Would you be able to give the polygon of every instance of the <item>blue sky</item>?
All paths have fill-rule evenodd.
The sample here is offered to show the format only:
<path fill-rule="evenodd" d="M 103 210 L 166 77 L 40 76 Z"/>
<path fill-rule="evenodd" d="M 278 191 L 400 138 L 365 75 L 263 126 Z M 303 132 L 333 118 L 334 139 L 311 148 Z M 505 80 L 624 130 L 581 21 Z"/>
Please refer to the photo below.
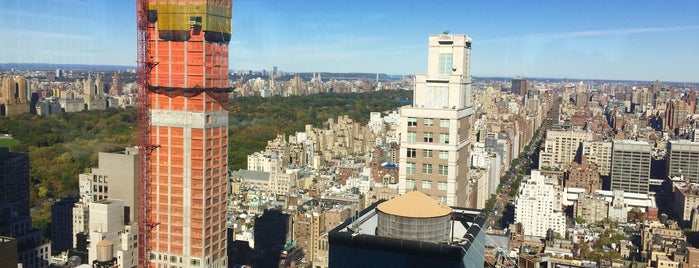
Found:
<path fill-rule="evenodd" d="M 469 34 L 473 39 L 472 74 L 478 76 L 540 77 L 682 81 L 699 81 L 699 1 L 469 1 L 461 0 L 447 1 L 335 0 L 329 1 L 233 0 L 233 36 L 230 52 L 230 69 L 270 69 L 276 65 L 282 71 L 377 72 L 396 74 L 412 74 L 426 72 L 426 36 L 444 31 Z M 133 0 L 1 0 L 0 5 L 0 63 L 29 62 L 133 65 L 135 61 L 135 5 Z"/>

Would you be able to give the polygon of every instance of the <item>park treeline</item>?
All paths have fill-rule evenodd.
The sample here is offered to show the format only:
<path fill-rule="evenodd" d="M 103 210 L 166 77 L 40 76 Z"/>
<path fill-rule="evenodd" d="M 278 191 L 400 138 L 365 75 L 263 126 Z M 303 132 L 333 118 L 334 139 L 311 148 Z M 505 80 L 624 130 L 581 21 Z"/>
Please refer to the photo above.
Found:
<path fill-rule="evenodd" d="M 119 109 L 109 108 L 102 111 L 89 111 L 55 114 L 44 116 L 27 114 L 0 118 L 0 133 L 8 133 L 19 142 L 10 147 L 11 151 L 28 153 L 30 161 L 31 199 L 35 206 L 45 205 L 47 199 L 77 194 L 78 173 L 89 172 L 89 168 L 98 166 L 98 153 L 119 151 L 128 146 L 133 146 L 137 143 L 136 128 L 136 108 Z M 245 168 L 247 154 L 264 149 L 268 141 L 280 134 L 292 134 L 298 131 L 303 131 L 306 124 L 320 126 L 330 118 L 346 115 L 359 122 L 367 122 L 370 112 L 391 110 L 411 102 L 413 91 L 399 90 L 341 94 L 327 93 L 299 96 L 262 98 L 258 97 L 242 97 L 229 100 L 229 168 L 233 170 Z"/>
<path fill-rule="evenodd" d="M 229 123 L 230 127 L 229 144 L 229 168 L 233 170 L 243 169 L 247 167 L 247 155 L 264 149 L 268 141 L 273 139 L 279 134 L 283 133 L 287 135 L 300 131 L 304 131 L 305 125 L 310 124 L 316 127 L 320 127 L 330 118 L 346 115 L 358 122 L 367 122 L 371 112 L 380 112 L 392 110 L 412 102 L 412 91 L 400 90 L 392 90 L 390 91 L 378 91 L 367 93 L 345 93 L 341 94 L 325 93 L 302 96 L 298 96 L 263 98 L 238 98 L 229 102 Z"/>

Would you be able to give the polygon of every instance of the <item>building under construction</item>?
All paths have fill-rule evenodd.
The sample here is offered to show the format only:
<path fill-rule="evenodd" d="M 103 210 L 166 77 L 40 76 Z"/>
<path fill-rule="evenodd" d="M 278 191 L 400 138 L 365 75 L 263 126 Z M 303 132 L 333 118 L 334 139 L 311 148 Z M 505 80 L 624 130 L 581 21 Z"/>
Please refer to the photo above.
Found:
<path fill-rule="evenodd" d="M 139 102 L 139 135 L 146 137 L 140 139 L 139 144 L 147 155 L 140 159 L 140 184 L 139 214 L 140 230 L 141 256 L 147 256 L 150 267 L 227 267 L 225 214 L 226 202 L 228 131 L 227 94 L 229 86 L 227 77 L 228 63 L 228 45 L 231 34 L 231 10 L 232 0 L 139 0 L 139 34 L 146 34 L 139 41 L 139 74 L 142 80 L 141 89 L 147 100 Z"/>

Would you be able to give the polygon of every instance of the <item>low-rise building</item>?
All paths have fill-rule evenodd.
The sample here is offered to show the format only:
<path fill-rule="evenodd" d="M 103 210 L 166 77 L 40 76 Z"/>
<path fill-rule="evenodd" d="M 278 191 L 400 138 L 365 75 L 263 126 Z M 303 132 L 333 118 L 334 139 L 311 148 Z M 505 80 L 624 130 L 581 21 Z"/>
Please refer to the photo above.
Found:
<path fill-rule="evenodd" d="M 575 217 L 583 220 L 588 223 L 593 223 L 601 221 L 608 217 L 608 213 L 609 209 L 608 203 L 603 196 L 595 195 L 581 195 L 575 203 L 574 209 L 575 213 L 574 212 Z"/>

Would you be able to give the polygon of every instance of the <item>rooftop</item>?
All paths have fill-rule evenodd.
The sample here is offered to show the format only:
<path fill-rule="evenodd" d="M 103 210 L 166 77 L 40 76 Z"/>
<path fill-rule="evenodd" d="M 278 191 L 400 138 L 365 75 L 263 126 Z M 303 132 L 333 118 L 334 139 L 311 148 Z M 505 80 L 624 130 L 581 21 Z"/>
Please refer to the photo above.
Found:
<path fill-rule="evenodd" d="M 675 182 L 674 185 L 679 192 L 684 195 L 699 195 L 699 183 L 698 183 L 697 183 Z"/>
<path fill-rule="evenodd" d="M 485 212 L 480 210 L 443 206 L 442 211 L 449 210 L 452 215 L 452 228 L 451 243 L 437 243 L 416 241 L 385 237 L 376 235 L 378 223 L 377 208 L 388 201 L 381 200 L 362 211 L 357 216 L 349 219 L 328 233 L 331 244 L 348 246 L 350 245 L 365 248 L 373 248 L 385 251 L 403 251 L 407 250 L 421 256 L 440 256 L 447 259 L 461 259 L 471 246 L 484 247 L 483 242 L 476 239 L 476 237 L 483 237 L 485 233 L 481 226 L 485 226 Z"/>
<path fill-rule="evenodd" d="M 240 170 L 231 172 L 231 177 L 237 178 L 241 178 L 246 180 L 267 181 L 269 180 L 269 175 L 271 174 L 267 172 L 248 170 L 244 170 Z"/>

